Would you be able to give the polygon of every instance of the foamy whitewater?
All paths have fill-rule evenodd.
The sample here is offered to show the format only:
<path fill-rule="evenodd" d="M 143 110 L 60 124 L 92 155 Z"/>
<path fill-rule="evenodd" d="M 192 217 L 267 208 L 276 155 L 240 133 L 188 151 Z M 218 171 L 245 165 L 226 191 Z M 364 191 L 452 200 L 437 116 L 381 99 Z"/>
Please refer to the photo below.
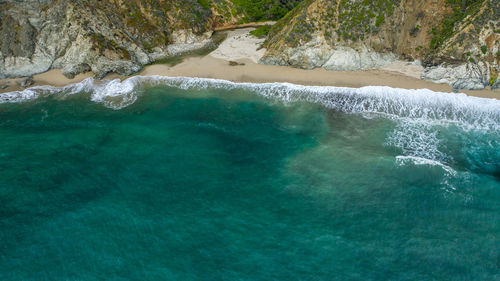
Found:
<path fill-rule="evenodd" d="M 217 89 L 243 89 L 271 98 L 286 102 L 306 101 L 320 104 L 328 108 L 339 110 L 348 113 L 372 113 L 385 114 L 394 117 L 461 123 L 470 128 L 498 129 L 500 122 L 500 100 L 473 97 L 462 94 L 436 92 L 426 89 L 410 90 L 378 86 L 355 88 L 320 86 L 306 86 L 287 83 L 238 83 L 216 79 L 179 77 L 151 76 L 135 76 L 122 81 L 118 79 L 112 80 L 96 81 L 92 78 L 88 78 L 81 82 L 63 87 L 39 86 L 19 91 L 7 93 L 0 95 L 0 103 L 11 102 L 20 102 L 58 93 L 63 94 L 91 93 L 91 101 L 100 102 L 113 109 L 120 109 L 134 103 L 144 87 L 163 86 L 175 87 L 186 90 Z"/>
<path fill-rule="evenodd" d="M 297 85 L 286 83 L 235 83 L 223 80 L 179 77 L 139 76 L 123 80 L 97 81 L 90 78 L 66 87 L 33 87 L 22 91 L 0 94 L 0 248 L 0 280 L 98 280 L 103 279 L 178 280 L 499 280 L 500 186 L 500 100 L 472 97 L 460 94 L 378 87 L 351 88 Z"/>
<path fill-rule="evenodd" d="M 437 131 L 432 128 L 437 125 L 445 126 L 454 125 L 466 130 L 483 130 L 493 134 L 500 134 L 500 100 L 473 97 L 462 94 L 436 92 L 426 89 L 410 90 L 378 86 L 355 88 L 320 86 L 306 86 L 287 83 L 236 83 L 225 80 L 200 78 L 153 76 L 136 76 L 121 81 L 120 79 L 99 81 L 89 78 L 81 82 L 63 87 L 39 86 L 20 91 L 7 93 L 0 95 L 0 103 L 27 101 L 54 94 L 67 95 L 90 93 L 90 100 L 116 110 L 126 107 L 134 103 L 144 92 L 144 88 L 159 86 L 173 87 L 185 90 L 205 90 L 209 89 L 244 90 L 272 99 L 286 103 L 303 102 L 317 103 L 328 108 L 351 114 L 361 114 L 368 118 L 374 114 L 398 121 L 398 125 L 395 131 L 388 136 L 387 144 L 401 148 L 407 156 L 421 157 L 433 161 L 447 161 L 451 160 L 438 149 L 439 141 L 436 136 Z"/>

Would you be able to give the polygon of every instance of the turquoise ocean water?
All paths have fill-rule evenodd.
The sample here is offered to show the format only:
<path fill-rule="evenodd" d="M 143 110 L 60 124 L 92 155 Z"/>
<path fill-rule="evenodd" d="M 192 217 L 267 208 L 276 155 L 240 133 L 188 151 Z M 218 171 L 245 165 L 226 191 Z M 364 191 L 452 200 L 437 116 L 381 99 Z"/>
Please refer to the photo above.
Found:
<path fill-rule="evenodd" d="M 145 77 L 101 83 L 90 80 L 62 89 L 43 87 L 0 96 L 0 280 L 500 280 L 500 102 L 424 90 L 410 91 L 379 87 L 355 89 L 299 86 L 287 84 L 236 84 L 218 80 Z"/>

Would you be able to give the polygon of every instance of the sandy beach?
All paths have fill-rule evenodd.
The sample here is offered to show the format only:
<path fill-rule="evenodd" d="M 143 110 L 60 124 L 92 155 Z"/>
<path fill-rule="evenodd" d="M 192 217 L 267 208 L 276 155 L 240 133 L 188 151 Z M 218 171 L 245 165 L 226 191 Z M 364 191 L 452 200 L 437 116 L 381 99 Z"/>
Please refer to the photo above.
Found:
<path fill-rule="evenodd" d="M 257 83 L 274 82 L 286 82 L 304 85 L 331 86 L 345 87 L 384 86 L 407 89 L 417 89 L 426 88 L 438 92 L 452 92 L 452 87 L 446 84 L 439 84 L 419 79 L 421 68 L 410 63 L 404 62 L 397 62 L 381 69 L 346 72 L 328 71 L 320 68 L 311 70 L 307 70 L 284 66 L 261 65 L 257 63 L 260 57 L 265 53 L 265 49 L 258 49 L 264 40 L 257 38 L 247 33 L 254 28 L 246 28 L 229 31 L 227 39 L 213 52 L 203 57 L 188 57 L 182 62 L 174 66 L 159 64 L 147 66 L 141 71 L 134 75 L 158 75 L 175 77 L 179 76 L 222 79 L 237 82 L 253 82 Z M 60 70 L 51 70 L 45 73 L 34 76 L 34 86 L 44 85 L 61 86 L 79 82 L 87 78 L 92 77 L 92 73 L 81 74 L 70 80 L 62 75 Z M 463 90 L 459 92 L 472 96 L 500 99 L 500 90 L 471 90 Z M 8 92 L 22 90 L 18 83 L 19 79 L 0 79 L 0 85 L 9 85 L 5 88 L 0 90 L 0 92 Z M 127 78 L 110 73 L 105 79 Z"/>

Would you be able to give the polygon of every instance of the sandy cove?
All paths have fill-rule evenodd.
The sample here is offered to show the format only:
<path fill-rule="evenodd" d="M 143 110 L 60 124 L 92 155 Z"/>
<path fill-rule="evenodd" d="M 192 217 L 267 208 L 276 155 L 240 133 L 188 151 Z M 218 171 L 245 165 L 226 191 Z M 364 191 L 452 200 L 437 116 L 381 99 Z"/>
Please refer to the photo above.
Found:
<path fill-rule="evenodd" d="M 222 79 L 237 82 L 252 82 L 256 83 L 277 82 L 286 82 L 304 85 L 349 87 L 356 88 L 367 86 L 387 86 L 395 88 L 412 89 L 419 89 L 426 88 L 438 92 L 452 92 L 452 87 L 446 84 L 439 84 L 419 79 L 420 67 L 404 62 L 397 62 L 382 69 L 357 71 L 330 71 L 320 68 L 311 70 L 307 70 L 284 66 L 261 65 L 256 62 L 266 51 L 258 48 L 264 40 L 254 37 L 248 33 L 252 28 L 229 30 L 227 39 L 214 51 L 205 57 L 189 57 L 179 64 L 172 66 L 158 64 L 147 66 L 141 71 L 134 75 L 157 75 L 175 77 L 179 76 Z M 60 70 L 53 70 L 34 76 L 34 86 L 44 85 L 61 86 L 79 82 L 87 78 L 92 77 L 92 73 L 80 74 L 73 79 L 69 79 L 62 75 Z M 486 90 L 461 90 L 461 92 L 471 96 L 500 99 L 500 90 Z M 0 92 L 6 92 L 22 90 L 17 84 L 19 79 L 0 79 L 0 85 L 11 85 Z M 104 79 L 125 79 L 126 77 L 110 74 Z M 238 65 L 230 64 L 231 61 L 240 63 Z"/>

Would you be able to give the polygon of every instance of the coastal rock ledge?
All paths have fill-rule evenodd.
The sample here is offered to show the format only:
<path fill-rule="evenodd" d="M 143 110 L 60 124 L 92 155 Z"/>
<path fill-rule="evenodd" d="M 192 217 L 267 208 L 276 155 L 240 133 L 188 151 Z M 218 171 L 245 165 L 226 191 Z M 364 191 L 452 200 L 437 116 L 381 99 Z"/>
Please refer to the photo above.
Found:
<path fill-rule="evenodd" d="M 272 26 L 262 47 L 265 53 L 259 62 L 264 64 L 293 66 L 306 69 L 321 68 L 339 71 L 353 71 L 386 67 L 396 61 L 413 61 L 424 67 L 420 78 L 440 83 L 448 83 L 456 89 L 482 89 L 488 86 L 495 88 L 499 86 L 500 36 L 500 0 L 455 1 L 445 0 L 387 0 L 373 1 L 351 0 L 285 0 L 278 3 L 300 3 Z M 81 73 L 92 71 L 98 79 L 109 73 L 129 75 L 138 71 L 145 65 L 160 59 L 177 55 L 213 45 L 212 31 L 219 27 L 249 20 L 233 0 L 175 0 L 130 1 L 118 0 L 2 0 L 0 4 L 0 78 L 28 77 L 52 69 L 60 69 L 66 77 L 71 78 Z"/>
<path fill-rule="evenodd" d="M 260 63 L 275 65 L 287 65 L 307 69 L 323 67 L 328 70 L 351 71 L 384 67 L 397 60 L 421 62 L 425 69 L 420 78 L 440 83 L 448 83 L 456 89 L 482 89 L 486 86 L 498 87 L 498 73 L 500 57 L 500 0 L 459 1 L 435 0 L 394 0 L 372 1 L 350 0 L 307 0 L 302 3 L 273 26 L 264 45 L 267 51 Z"/>
<path fill-rule="evenodd" d="M 0 2 L 0 76 L 4 78 L 29 76 L 44 72 L 50 69 L 61 69 L 64 75 L 71 78 L 80 73 L 91 71 L 100 79 L 110 72 L 128 75 L 140 70 L 142 66 L 160 58 L 176 55 L 205 47 L 212 43 L 211 36 L 212 19 L 210 11 L 197 4 L 187 0 L 175 1 L 158 0 L 153 2 L 139 1 L 56 0 L 22 1 L 5 0 Z"/>

